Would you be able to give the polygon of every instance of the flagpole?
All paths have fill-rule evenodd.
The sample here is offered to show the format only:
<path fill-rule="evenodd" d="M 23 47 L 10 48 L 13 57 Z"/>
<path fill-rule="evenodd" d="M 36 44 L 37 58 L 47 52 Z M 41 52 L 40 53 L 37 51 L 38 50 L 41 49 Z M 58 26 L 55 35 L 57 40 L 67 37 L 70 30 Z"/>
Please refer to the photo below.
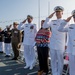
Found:
<path fill-rule="evenodd" d="M 40 0 L 38 0 L 38 30 L 41 26 L 40 25 Z"/>
<path fill-rule="evenodd" d="M 50 1 L 48 1 L 48 16 L 50 13 Z"/>

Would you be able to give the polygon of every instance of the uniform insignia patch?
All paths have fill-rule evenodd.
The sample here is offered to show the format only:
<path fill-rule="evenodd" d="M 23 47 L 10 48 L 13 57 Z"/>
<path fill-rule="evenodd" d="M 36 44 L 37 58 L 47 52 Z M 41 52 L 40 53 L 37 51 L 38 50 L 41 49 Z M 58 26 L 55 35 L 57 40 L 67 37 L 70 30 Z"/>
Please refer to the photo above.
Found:
<path fill-rule="evenodd" d="M 56 25 L 58 24 L 54 24 L 52 25 Z"/>
<path fill-rule="evenodd" d="M 31 27 L 30 25 L 30 29 L 33 29 L 34 28 L 33 24 Z"/>

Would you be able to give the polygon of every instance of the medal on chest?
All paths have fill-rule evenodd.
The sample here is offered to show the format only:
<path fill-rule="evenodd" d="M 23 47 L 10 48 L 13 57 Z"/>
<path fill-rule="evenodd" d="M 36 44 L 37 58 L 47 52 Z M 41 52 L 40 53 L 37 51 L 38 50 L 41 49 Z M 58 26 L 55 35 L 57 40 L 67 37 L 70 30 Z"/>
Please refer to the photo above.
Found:
<path fill-rule="evenodd" d="M 30 32 L 31 30 L 31 33 L 34 28 L 33 24 L 31 27 L 30 25 Z"/>

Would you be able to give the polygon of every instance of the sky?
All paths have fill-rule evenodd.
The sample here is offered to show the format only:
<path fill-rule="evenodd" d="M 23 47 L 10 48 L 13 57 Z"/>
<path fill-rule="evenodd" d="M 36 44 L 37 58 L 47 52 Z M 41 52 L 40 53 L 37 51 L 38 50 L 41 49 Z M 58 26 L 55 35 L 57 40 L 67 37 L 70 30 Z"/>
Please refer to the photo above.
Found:
<path fill-rule="evenodd" d="M 32 15 L 34 18 L 33 22 L 38 25 L 36 26 L 39 27 L 38 23 L 39 25 L 39 13 L 40 13 L 40 22 L 43 18 L 44 19 L 53 12 L 54 12 L 54 7 L 56 6 L 60 6 L 64 7 L 64 12 L 63 17 L 64 19 L 71 15 L 72 10 L 74 10 L 75 8 L 75 0 L 0 0 L 0 27 L 5 28 L 6 26 L 11 24 L 15 21 L 19 22 L 19 23 L 23 21 L 27 16 L 28 15 Z M 40 7 L 39 6 L 38 1 L 40 1 Z M 57 18 L 55 16 L 54 15 L 53 19 Z M 39 8 L 40 8 L 40 12 L 39 12 Z"/>

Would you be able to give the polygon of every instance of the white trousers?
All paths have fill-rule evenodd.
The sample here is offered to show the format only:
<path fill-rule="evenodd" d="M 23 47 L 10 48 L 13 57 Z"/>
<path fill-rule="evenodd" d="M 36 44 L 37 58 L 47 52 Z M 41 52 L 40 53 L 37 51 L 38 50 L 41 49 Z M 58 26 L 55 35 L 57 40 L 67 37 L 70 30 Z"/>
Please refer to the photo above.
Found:
<path fill-rule="evenodd" d="M 27 66 L 32 66 L 35 62 L 35 53 L 34 49 L 32 45 L 24 45 L 24 55 L 25 61 Z"/>
<path fill-rule="evenodd" d="M 75 75 L 75 55 L 73 55 L 69 53 L 69 66 L 70 70 L 69 71 L 70 75 Z"/>
<path fill-rule="evenodd" d="M 0 51 L 4 51 L 4 42 L 0 42 Z"/>
<path fill-rule="evenodd" d="M 5 51 L 6 55 L 10 55 L 11 53 L 11 44 L 9 43 L 5 43 Z"/>
<path fill-rule="evenodd" d="M 64 51 L 60 50 L 58 50 L 50 49 L 51 62 L 52 74 L 53 75 L 62 75 L 63 66 L 64 64 L 63 55 Z"/>

